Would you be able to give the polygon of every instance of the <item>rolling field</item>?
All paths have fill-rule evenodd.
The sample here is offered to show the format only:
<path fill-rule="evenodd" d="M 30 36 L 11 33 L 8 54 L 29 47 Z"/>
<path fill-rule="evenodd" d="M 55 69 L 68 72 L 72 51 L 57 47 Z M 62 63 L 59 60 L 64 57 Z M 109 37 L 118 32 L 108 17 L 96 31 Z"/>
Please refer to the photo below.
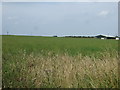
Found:
<path fill-rule="evenodd" d="M 118 41 L 114 40 L 106 40 L 82 38 L 75 38 L 53 37 L 49 37 L 27 36 L 4 36 L 6 35 L 2 36 L 2 53 L 3 83 L 2 87 L 21 88 L 25 87 L 28 88 L 118 88 Z"/>

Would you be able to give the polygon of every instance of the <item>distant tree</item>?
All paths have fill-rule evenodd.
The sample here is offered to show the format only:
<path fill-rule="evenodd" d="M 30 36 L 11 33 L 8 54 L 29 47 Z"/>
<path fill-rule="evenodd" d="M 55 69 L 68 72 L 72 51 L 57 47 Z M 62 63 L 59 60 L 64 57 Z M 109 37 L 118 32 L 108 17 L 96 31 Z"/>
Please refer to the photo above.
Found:
<path fill-rule="evenodd" d="M 57 35 L 52 36 L 55 37 L 57 37 Z"/>

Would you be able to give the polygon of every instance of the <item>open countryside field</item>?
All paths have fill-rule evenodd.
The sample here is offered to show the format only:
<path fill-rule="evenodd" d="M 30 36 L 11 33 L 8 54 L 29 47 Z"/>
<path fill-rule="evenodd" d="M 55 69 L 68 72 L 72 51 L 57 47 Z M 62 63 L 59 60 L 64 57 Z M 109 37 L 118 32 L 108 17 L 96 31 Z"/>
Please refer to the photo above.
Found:
<path fill-rule="evenodd" d="M 118 41 L 114 40 L 102 40 L 94 38 L 90 39 L 91 38 L 73 38 L 55 37 L 51 37 L 29 36 L 8 36 L 3 35 L 2 38 L 2 49 L 3 79 L 3 87 L 20 88 L 26 87 L 29 88 L 82 88 L 118 88 Z"/>

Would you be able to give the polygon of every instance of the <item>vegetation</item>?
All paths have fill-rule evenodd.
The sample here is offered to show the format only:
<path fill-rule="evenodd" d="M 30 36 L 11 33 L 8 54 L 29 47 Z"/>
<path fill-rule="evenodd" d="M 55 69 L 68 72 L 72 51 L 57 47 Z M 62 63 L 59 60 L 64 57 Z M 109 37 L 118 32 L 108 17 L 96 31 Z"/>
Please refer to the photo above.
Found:
<path fill-rule="evenodd" d="M 81 38 L 71 38 L 53 37 L 49 37 L 27 36 L 3 36 L 3 42 L 2 40 L 3 48 L 2 46 L 3 72 L 3 87 L 20 88 L 26 87 L 29 88 L 35 88 L 33 87 L 40 88 L 118 88 L 118 56 L 117 52 L 118 48 L 118 42 L 115 40 L 103 40 L 97 39 L 91 38 L 93 39 L 85 38 L 87 39 Z"/>

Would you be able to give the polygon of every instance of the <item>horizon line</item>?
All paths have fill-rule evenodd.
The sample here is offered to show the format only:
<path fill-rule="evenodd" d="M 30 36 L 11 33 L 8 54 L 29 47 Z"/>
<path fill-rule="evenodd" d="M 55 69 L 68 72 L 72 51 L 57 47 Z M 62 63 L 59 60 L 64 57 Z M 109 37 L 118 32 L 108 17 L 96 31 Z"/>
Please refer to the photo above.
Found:
<path fill-rule="evenodd" d="M 107 34 L 109 35 L 105 34 L 101 34 L 89 35 L 54 35 L 56 34 L 52 35 L 44 35 L 32 34 L 0 34 L 3 35 L 12 35 L 25 36 L 50 36 L 51 37 L 56 36 L 60 37 L 69 36 L 95 36 L 99 35 L 110 36 L 120 36 L 120 35 L 113 35 Z"/>

